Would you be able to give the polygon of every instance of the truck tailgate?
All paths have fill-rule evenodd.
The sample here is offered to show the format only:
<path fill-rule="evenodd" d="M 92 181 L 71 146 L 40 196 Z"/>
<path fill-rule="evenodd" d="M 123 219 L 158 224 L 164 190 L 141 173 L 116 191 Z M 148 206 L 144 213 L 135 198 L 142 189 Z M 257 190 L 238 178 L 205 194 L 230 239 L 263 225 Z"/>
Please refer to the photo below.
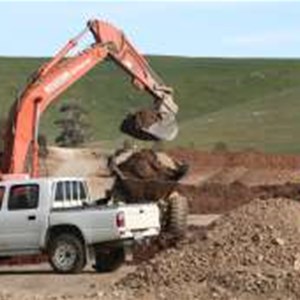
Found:
<path fill-rule="evenodd" d="M 150 204 L 139 204 L 137 205 L 128 205 L 122 209 L 124 213 L 125 221 L 125 226 L 127 230 L 135 231 L 139 230 L 143 230 L 151 228 L 160 228 L 159 215 L 159 210 L 157 206 L 158 205 Z"/>

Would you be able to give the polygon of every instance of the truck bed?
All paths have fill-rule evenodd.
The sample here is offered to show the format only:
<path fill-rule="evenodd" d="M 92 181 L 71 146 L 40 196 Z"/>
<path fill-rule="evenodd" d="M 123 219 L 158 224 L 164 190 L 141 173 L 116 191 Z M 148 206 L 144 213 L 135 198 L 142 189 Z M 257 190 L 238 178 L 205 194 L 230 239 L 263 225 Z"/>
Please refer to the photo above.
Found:
<path fill-rule="evenodd" d="M 58 209 L 53 209 L 50 215 L 49 226 L 54 226 L 65 223 L 80 228 L 88 244 L 93 244 L 123 239 L 138 239 L 159 234 L 160 229 L 159 218 L 159 210 L 156 204 L 148 203 L 150 204 L 135 204 L 100 206 L 76 208 Z M 124 225 L 119 225 L 117 219 L 122 217 L 124 220 Z"/>

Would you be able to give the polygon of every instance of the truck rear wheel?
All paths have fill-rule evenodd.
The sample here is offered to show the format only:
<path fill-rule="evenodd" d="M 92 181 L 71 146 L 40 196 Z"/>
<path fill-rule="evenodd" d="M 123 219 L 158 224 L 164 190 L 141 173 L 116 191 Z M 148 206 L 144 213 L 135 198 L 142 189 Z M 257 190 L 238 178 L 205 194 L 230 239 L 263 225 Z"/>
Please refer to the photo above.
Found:
<path fill-rule="evenodd" d="M 125 255 L 123 247 L 117 247 L 119 248 L 114 248 L 97 251 L 96 249 L 95 258 L 95 263 L 94 268 L 98 273 L 102 273 L 111 272 L 117 270 L 123 263 L 125 259 Z"/>
<path fill-rule="evenodd" d="M 179 238 L 183 237 L 185 235 L 187 227 L 188 205 L 187 199 L 183 196 L 176 192 L 171 195 L 169 199 L 168 221 L 167 231 Z"/>
<path fill-rule="evenodd" d="M 72 234 L 62 234 L 52 238 L 49 245 L 48 251 L 50 264 L 55 271 L 59 273 L 77 273 L 81 272 L 84 267 L 86 263 L 85 252 L 84 246 L 79 238 Z"/>

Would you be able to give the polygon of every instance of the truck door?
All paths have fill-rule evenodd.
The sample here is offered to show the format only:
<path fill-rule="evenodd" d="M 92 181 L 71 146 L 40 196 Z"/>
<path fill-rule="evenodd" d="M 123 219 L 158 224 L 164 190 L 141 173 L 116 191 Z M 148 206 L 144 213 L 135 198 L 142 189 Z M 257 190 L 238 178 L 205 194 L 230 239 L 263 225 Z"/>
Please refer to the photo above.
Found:
<path fill-rule="evenodd" d="M 43 214 L 38 214 L 39 206 L 39 200 L 40 188 L 38 184 L 17 184 L 11 186 L 8 196 L 6 210 L 5 208 L 1 211 L 2 223 L 2 227 L 0 231 L 0 241 L 1 239 L 0 251 L 33 250 L 37 250 L 39 247 L 39 243 L 44 226 Z"/>

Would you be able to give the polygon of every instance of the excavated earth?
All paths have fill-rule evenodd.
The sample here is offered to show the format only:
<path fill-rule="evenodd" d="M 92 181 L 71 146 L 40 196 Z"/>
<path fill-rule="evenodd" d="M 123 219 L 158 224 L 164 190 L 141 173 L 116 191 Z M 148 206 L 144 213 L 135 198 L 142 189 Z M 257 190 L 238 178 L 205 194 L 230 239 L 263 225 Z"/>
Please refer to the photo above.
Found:
<path fill-rule="evenodd" d="M 222 299 L 256 300 L 275 299 L 300 299 L 300 242 L 299 238 L 300 230 L 300 204 L 292 199 L 279 199 L 255 200 L 225 215 L 206 229 L 206 234 L 198 234 L 197 230 L 192 231 L 190 235 L 185 241 L 158 254 L 147 262 L 143 263 L 133 272 L 121 279 L 111 290 L 107 292 L 107 296 L 117 293 L 120 299 L 197 299 L 201 300 Z"/>
<path fill-rule="evenodd" d="M 205 183 L 199 186 L 187 185 L 178 185 L 177 190 L 183 194 L 188 198 L 190 212 L 194 214 L 217 214 L 229 211 L 243 204 L 248 203 L 254 199 L 257 198 L 265 199 L 282 197 L 291 199 L 300 200 L 300 184 L 287 182 L 287 183 L 280 185 L 269 185 L 247 186 L 239 182 L 234 182 L 228 185 L 217 183 Z"/>
<path fill-rule="evenodd" d="M 149 150 L 142 150 L 132 155 L 128 160 L 121 164 L 120 169 L 125 177 L 121 182 L 123 193 L 127 194 L 127 198 L 136 201 L 143 199 L 158 199 L 162 197 L 167 197 L 171 191 L 176 190 L 187 197 L 189 202 L 190 212 L 193 214 L 218 214 L 231 210 L 256 198 L 260 198 L 264 199 L 281 197 L 298 200 L 300 199 L 300 187 L 298 173 L 300 169 L 300 157 L 272 155 L 267 155 L 255 152 L 243 153 L 204 154 L 200 152 L 179 151 L 170 153 L 176 160 L 176 161 L 190 166 L 190 171 L 181 181 L 180 170 L 175 171 L 161 164 L 157 159 L 153 151 Z M 212 170 L 217 168 L 213 175 L 199 183 L 189 181 L 185 177 L 201 177 L 202 175 L 199 168 L 204 168 Z M 264 172 L 264 176 L 269 182 L 249 184 L 249 173 L 257 174 L 261 174 L 263 170 L 269 170 L 268 177 Z M 279 173 L 290 174 L 290 177 L 282 178 L 281 181 L 276 180 Z M 248 177 L 244 174 L 247 173 Z"/>
<path fill-rule="evenodd" d="M 181 150 L 177 149 L 168 153 L 175 158 L 185 162 L 190 165 L 189 174 L 177 185 L 177 189 L 188 198 L 191 213 L 222 213 L 231 210 L 256 198 L 260 198 L 264 199 L 281 197 L 298 200 L 300 199 L 300 156 L 293 155 L 266 154 L 259 152 L 252 151 L 242 152 L 203 152 L 191 150 Z"/>
<path fill-rule="evenodd" d="M 66 276 L 47 275 L 43 281 L 50 299 L 143 299 L 147 300 L 162 299 L 245 300 L 286 299 L 293 300 L 300 299 L 300 242 L 299 238 L 300 224 L 300 203 L 294 200 L 300 200 L 300 156 L 268 155 L 252 151 L 241 153 L 207 153 L 190 150 L 175 150 L 169 153 L 176 159 L 190 165 L 189 173 L 178 182 L 169 169 L 163 168 L 149 156 L 148 163 L 141 157 L 123 170 L 130 179 L 138 180 L 130 188 L 131 192 L 144 191 L 138 186 L 141 180 L 148 180 L 148 196 L 160 195 L 175 189 L 187 196 L 190 206 L 190 212 L 194 214 L 207 213 L 222 214 L 224 215 L 208 227 L 189 227 L 187 238 L 179 243 L 171 237 L 165 235 L 154 240 L 150 247 L 144 246 L 137 247 L 134 256 L 134 266 L 127 266 L 120 271 L 103 277 L 88 270 L 82 277 Z M 18 297 L 4 296 L 7 284 L 3 283 L 3 293 L 0 292 L 0 299 L 22 299 L 22 293 L 30 289 L 28 282 L 32 282 L 32 286 L 44 278 L 39 274 L 31 274 L 25 278 L 21 273 L 19 285 L 23 290 L 18 291 Z M 93 168 L 97 168 L 98 160 L 87 154 L 80 160 L 76 153 L 73 163 L 80 162 L 83 167 L 87 158 Z M 65 165 L 59 160 L 61 169 L 68 174 L 72 164 Z M 58 298 L 52 298 L 53 286 L 57 286 Z M 36 299 L 49 299 L 34 288 L 35 293 L 39 295 Z M 78 172 L 84 170 L 89 177 L 91 171 L 79 166 Z M 62 292 L 69 284 L 73 290 Z M 6 282 L 15 277 L 9 274 Z M 106 163 L 103 157 L 103 168 Z"/>

